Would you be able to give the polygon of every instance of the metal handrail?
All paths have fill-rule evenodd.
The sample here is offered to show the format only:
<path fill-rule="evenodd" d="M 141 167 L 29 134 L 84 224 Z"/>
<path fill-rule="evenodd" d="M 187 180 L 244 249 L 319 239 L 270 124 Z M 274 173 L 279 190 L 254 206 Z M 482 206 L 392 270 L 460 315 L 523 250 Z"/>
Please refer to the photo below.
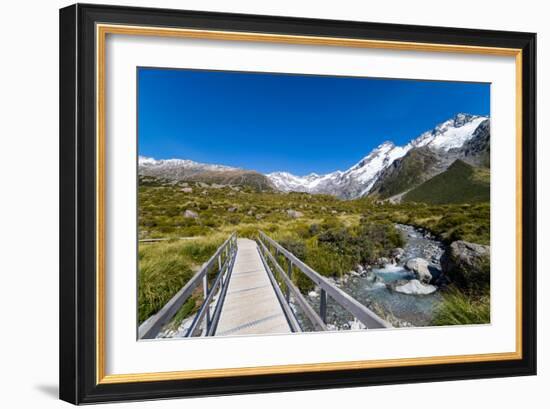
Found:
<path fill-rule="evenodd" d="M 282 308 L 288 323 L 289 323 L 292 332 L 303 332 L 296 317 L 295 316 L 293 311 L 282 292 L 279 285 L 276 280 L 274 275 L 266 260 L 264 255 L 261 249 L 259 249 L 259 254 L 262 262 L 267 273 L 278 300 Z M 263 246 L 262 242 L 258 243 Z"/>
<path fill-rule="evenodd" d="M 188 330 L 185 336 L 188 337 L 196 336 L 199 332 L 202 321 L 206 318 L 206 324 L 205 329 L 202 333 L 203 336 L 213 336 L 217 327 L 228 286 L 236 256 L 236 246 L 230 250 L 229 255 L 221 267 L 219 267 L 219 273 L 211 287 L 205 293 L 205 299 L 200 309 L 196 314 L 191 326 Z M 214 309 L 214 313 L 212 317 L 210 316 L 211 310 L 211 303 L 216 293 L 217 287 L 220 287 L 219 295 Z"/>
<path fill-rule="evenodd" d="M 233 249 L 234 254 L 228 259 L 227 264 L 225 276 L 226 277 L 221 279 L 221 287 L 211 320 L 211 324 L 207 326 L 205 336 L 211 336 L 215 335 L 218 323 L 221 315 L 222 309 L 229 285 L 229 281 L 232 273 L 234 264 L 236 259 L 237 247 L 236 249 L 236 245 Z M 223 278 L 223 272 L 222 275 Z"/>
<path fill-rule="evenodd" d="M 387 328 L 392 326 L 377 315 L 375 313 L 333 284 L 299 259 L 290 252 L 268 236 L 263 232 L 259 230 L 259 241 L 271 256 L 271 253 L 263 242 L 263 240 L 275 248 L 277 252 L 283 255 L 289 263 L 289 272 L 292 272 L 292 266 L 296 267 L 317 285 L 321 289 L 320 312 L 320 318 L 326 325 L 326 316 L 327 296 L 329 296 L 349 312 L 368 329 L 375 328 Z M 284 273 L 284 270 L 278 264 L 274 258 L 272 259 L 277 267 Z M 284 274 L 282 275 L 286 282 L 292 278 Z M 287 285 L 287 288 L 292 289 L 293 285 L 291 286 Z"/>
<path fill-rule="evenodd" d="M 223 277 L 224 273 L 230 274 L 236 253 L 236 235 L 234 232 L 216 251 L 214 254 L 188 282 L 154 315 L 139 326 L 138 333 L 138 339 L 151 339 L 156 337 L 161 330 L 179 310 L 192 294 L 196 287 L 203 283 L 204 289 L 204 301 L 202 306 L 195 318 L 192 331 L 188 331 L 186 336 L 191 336 L 195 333 L 198 326 L 205 317 L 207 318 L 207 328 L 206 333 L 210 333 L 209 329 L 212 323 L 217 324 L 211 320 L 209 315 L 210 303 L 217 288 L 221 283 L 221 291 L 220 296 L 225 295 L 227 285 L 229 281 L 229 274 L 224 281 Z M 211 288 L 208 288 L 208 274 L 210 270 L 216 262 L 218 266 L 218 270 L 214 284 Z M 223 299 L 217 299 L 217 305 L 223 304 Z M 221 262 L 223 252 L 225 252 L 225 263 Z"/>
<path fill-rule="evenodd" d="M 326 331 L 327 329 L 326 325 L 321 318 L 307 301 L 298 288 L 294 284 L 291 279 L 277 262 L 275 258 L 261 240 L 257 240 L 260 246 L 260 254 L 263 260 L 264 253 L 272 263 L 282 279 L 283 279 L 288 290 L 292 293 L 294 300 L 298 303 L 302 310 L 317 330 Z M 282 301 L 288 305 L 288 301 L 284 300 Z M 266 269 L 270 269 L 266 262 Z"/>

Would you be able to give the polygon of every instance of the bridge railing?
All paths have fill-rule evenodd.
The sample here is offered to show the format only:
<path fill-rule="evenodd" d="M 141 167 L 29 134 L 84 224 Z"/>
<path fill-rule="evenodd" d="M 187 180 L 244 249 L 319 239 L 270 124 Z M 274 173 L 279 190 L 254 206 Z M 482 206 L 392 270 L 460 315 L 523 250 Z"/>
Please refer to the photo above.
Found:
<path fill-rule="evenodd" d="M 210 336 L 214 334 L 221 312 L 237 250 L 237 239 L 234 232 L 216 251 L 213 255 L 189 281 L 155 314 L 139 326 L 138 333 L 138 339 L 151 339 L 156 337 L 163 328 L 174 316 L 189 298 L 197 287 L 202 284 L 204 297 L 202 306 L 195 315 L 192 323 L 184 336 L 189 337 L 200 335 L 205 336 Z M 214 308 L 212 305 L 215 295 L 218 294 Z"/>
<path fill-rule="evenodd" d="M 261 255 L 268 272 L 272 274 L 266 262 L 269 259 L 284 283 L 285 298 L 284 302 L 289 306 L 291 292 L 295 301 L 317 330 L 326 330 L 327 316 L 327 297 L 329 296 L 350 313 L 368 329 L 392 327 L 392 326 L 368 308 L 340 289 L 303 262 L 282 246 L 263 232 L 259 230 L 259 238 L 258 242 Z M 318 313 L 314 310 L 292 281 L 292 275 L 294 267 L 302 272 L 320 288 L 320 305 Z M 286 261 L 286 273 L 277 260 L 278 255 L 283 256 Z"/>

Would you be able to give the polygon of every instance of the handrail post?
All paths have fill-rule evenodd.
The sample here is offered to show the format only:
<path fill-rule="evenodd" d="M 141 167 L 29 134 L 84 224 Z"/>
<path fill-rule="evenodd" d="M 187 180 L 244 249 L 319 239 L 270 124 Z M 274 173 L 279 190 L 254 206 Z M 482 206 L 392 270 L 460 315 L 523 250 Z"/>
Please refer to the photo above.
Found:
<path fill-rule="evenodd" d="M 322 320 L 326 325 L 327 322 L 327 295 L 325 290 L 321 288 L 320 297 L 320 316 Z"/>
<path fill-rule="evenodd" d="M 292 277 L 293 265 L 291 260 L 289 258 L 288 260 L 288 277 L 291 282 L 292 282 Z M 287 284 L 285 294 L 285 296 L 288 303 L 290 300 L 290 290 Z"/>
<path fill-rule="evenodd" d="M 208 273 L 204 275 L 203 280 L 203 286 L 204 302 L 207 302 L 208 294 L 209 296 L 208 283 Z M 206 315 L 206 333 L 208 333 L 210 328 L 211 319 L 210 318 L 210 309 L 208 305 L 205 305 L 206 310 L 207 308 Z"/>

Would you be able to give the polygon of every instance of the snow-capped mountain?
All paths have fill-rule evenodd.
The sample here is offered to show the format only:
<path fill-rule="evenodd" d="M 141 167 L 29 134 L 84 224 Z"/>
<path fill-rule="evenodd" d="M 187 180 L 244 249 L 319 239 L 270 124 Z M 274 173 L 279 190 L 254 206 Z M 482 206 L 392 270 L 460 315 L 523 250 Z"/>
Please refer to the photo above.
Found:
<path fill-rule="evenodd" d="M 248 186 L 260 191 L 275 189 L 272 183 L 266 176 L 255 171 L 222 165 L 202 163 L 184 159 L 168 159 L 158 160 L 151 158 L 140 156 L 138 159 L 138 170 L 140 176 L 153 177 L 167 180 L 178 181 L 203 182 L 212 184 Z"/>
<path fill-rule="evenodd" d="M 268 174 L 267 175 L 279 190 L 286 191 L 298 191 L 309 192 L 317 185 L 318 185 L 323 178 L 328 180 L 335 176 L 339 171 L 321 176 L 314 173 L 304 176 L 297 176 L 287 172 L 282 171 Z"/>
<path fill-rule="evenodd" d="M 138 161 L 138 166 L 145 168 L 170 169 L 176 168 L 179 169 L 183 168 L 188 169 L 197 169 L 213 171 L 226 170 L 235 170 L 239 168 L 222 165 L 202 163 L 186 159 L 162 159 L 158 160 L 150 157 L 139 156 Z"/>
<path fill-rule="evenodd" d="M 161 177 L 171 179 L 182 179 L 197 174 L 205 172 L 232 171 L 240 169 L 222 165 L 201 163 L 185 159 L 163 159 L 159 160 L 149 157 L 139 156 L 138 160 L 139 172 L 141 175 L 146 176 Z"/>
<path fill-rule="evenodd" d="M 274 172 L 267 175 L 275 186 L 282 191 L 298 191 L 312 193 L 319 193 L 330 194 L 346 198 L 352 198 L 361 196 L 366 194 L 376 179 L 379 172 L 390 164 L 396 159 L 405 155 L 410 147 L 399 147 L 388 141 L 380 145 L 355 165 L 345 171 L 337 171 L 323 175 L 318 175 L 313 173 L 303 177 L 293 175 L 287 172 Z"/>
<path fill-rule="evenodd" d="M 384 170 L 397 160 L 404 157 L 408 152 L 414 149 L 425 147 L 439 155 L 446 155 L 449 151 L 454 152 L 459 149 L 474 136 L 477 128 L 489 118 L 461 113 L 438 125 L 433 129 L 423 133 L 404 146 L 396 146 L 391 142 L 385 142 L 377 147 L 359 162 L 347 170 L 343 171 L 337 171 L 323 175 L 313 173 L 306 176 L 297 176 L 287 172 L 275 172 L 266 175 L 279 190 L 288 192 L 295 191 L 330 194 L 348 199 L 360 197 L 369 193 Z"/>
<path fill-rule="evenodd" d="M 475 131 L 481 123 L 488 119 L 483 116 L 478 116 L 460 113 L 453 118 L 441 123 L 432 130 L 424 133 L 410 143 L 415 147 L 427 146 L 434 150 L 438 150 L 449 151 L 450 149 L 459 148 L 466 142 L 472 138 Z"/>

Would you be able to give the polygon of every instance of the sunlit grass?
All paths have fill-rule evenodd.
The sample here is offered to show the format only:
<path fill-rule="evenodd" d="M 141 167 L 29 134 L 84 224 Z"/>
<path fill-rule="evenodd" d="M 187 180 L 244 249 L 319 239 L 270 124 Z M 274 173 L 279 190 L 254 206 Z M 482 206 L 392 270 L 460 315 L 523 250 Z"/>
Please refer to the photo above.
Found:
<path fill-rule="evenodd" d="M 432 325 L 457 325 L 480 324 L 485 324 L 490 323 L 490 298 L 488 293 L 483 295 L 468 295 L 453 287 L 446 290 L 443 297 L 443 301 L 436 310 L 432 320 Z"/>
<path fill-rule="evenodd" d="M 176 292 L 186 284 L 195 272 L 199 270 L 201 264 L 208 260 L 216 250 L 223 242 L 224 238 L 220 233 L 212 236 L 190 240 L 179 240 L 150 243 L 140 243 L 138 254 L 139 268 L 138 281 L 138 319 L 140 323 L 155 313 L 174 296 Z"/>

